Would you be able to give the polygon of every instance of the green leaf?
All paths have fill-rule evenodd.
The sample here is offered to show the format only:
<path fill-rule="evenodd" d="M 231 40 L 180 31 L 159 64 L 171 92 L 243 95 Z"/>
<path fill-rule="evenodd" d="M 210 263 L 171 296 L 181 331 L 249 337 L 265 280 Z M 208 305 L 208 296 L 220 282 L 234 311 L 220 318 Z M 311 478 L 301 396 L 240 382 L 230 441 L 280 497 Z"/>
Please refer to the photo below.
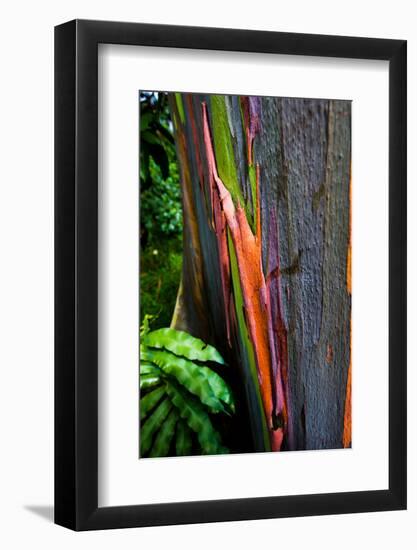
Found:
<path fill-rule="evenodd" d="M 192 446 L 192 440 L 190 428 L 188 426 L 183 420 L 179 420 L 177 424 L 176 437 L 176 456 L 189 456 L 191 452 Z"/>
<path fill-rule="evenodd" d="M 156 164 L 160 167 L 163 178 L 165 179 L 169 177 L 169 161 L 168 156 L 163 146 L 159 144 L 159 140 L 157 143 L 152 143 L 148 141 L 148 145 L 150 154 L 154 160 Z"/>
<path fill-rule="evenodd" d="M 147 188 L 147 184 L 150 177 L 149 170 L 149 151 L 148 147 L 145 143 L 141 143 L 140 148 L 141 153 L 140 158 L 140 171 L 143 182 L 141 186 L 141 193 Z"/>
<path fill-rule="evenodd" d="M 147 129 L 152 121 L 155 117 L 154 113 L 149 111 L 148 112 L 142 113 L 140 117 L 140 128 L 141 132 L 142 132 Z"/>
<path fill-rule="evenodd" d="M 163 457 L 168 455 L 169 450 L 171 442 L 175 433 L 175 429 L 178 418 L 178 414 L 176 409 L 172 409 L 168 416 L 164 422 L 156 437 L 153 445 L 151 450 L 149 454 L 150 457 Z"/>
<path fill-rule="evenodd" d="M 143 336 L 147 334 L 150 330 L 150 323 L 155 317 L 155 315 L 153 315 L 145 314 L 142 324 L 140 327 L 140 336 Z"/>
<path fill-rule="evenodd" d="M 224 360 L 214 347 L 206 345 L 203 341 L 184 332 L 171 329 L 160 329 L 150 332 L 144 326 L 141 332 L 140 357 L 140 373 L 145 385 L 149 384 L 164 383 L 163 388 L 181 419 L 174 422 L 174 414 L 170 415 L 167 427 L 162 425 L 153 445 L 145 438 L 145 444 L 141 446 L 142 454 L 148 453 L 151 445 L 150 456 L 166 456 L 170 448 L 175 427 L 175 448 L 178 456 L 190 454 L 193 447 L 192 432 L 196 433 L 200 449 L 203 454 L 220 454 L 230 452 L 222 444 L 220 435 L 212 424 L 209 413 L 223 412 L 227 414 L 235 413 L 235 405 L 232 393 L 227 383 L 215 371 L 191 360 L 203 362 L 212 360 L 224 365 Z M 157 387 L 141 399 L 141 416 L 149 415 L 144 426 L 151 420 L 161 405 L 158 400 L 166 401 L 163 395 L 156 392 L 162 388 Z M 142 401 L 145 401 L 145 408 L 142 407 Z M 149 424 L 153 430 L 153 423 Z"/>
<path fill-rule="evenodd" d="M 160 140 L 157 135 L 150 131 L 142 131 L 141 134 L 141 139 L 151 144 L 155 144 L 159 146 L 160 146 Z"/>
<path fill-rule="evenodd" d="M 175 354 L 191 360 L 196 360 L 204 362 L 209 361 L 225 364 L 224 360 L 218 351 L 212 346 L 205 343 L 200 339 L 196 338 L 185 332 L 176 330 L 172 328 L 163 328 L 147 333 L 143 341 L 147 346 L 157 348 L 164 348 Z"/>
<path fill-rule="evenodd" d="M 165 385 L 152 391 L 148 393 L 140 399 L 140 419 L 142 420 L 157 404 L 161 400 L 165 393 Z"/>
<path fill-rule="evenodd" d="M 213 426 L 207 413 L 198 401 L 190 396 L 175 383 L 167 385 L 167 392 L 181 417 L 196 434 L 203 453 L 204 454 L 224 454 L 230 452 L 222 445 L 220 436 Z"/>
<path fill-rule="evenodd" d="M 204 373 L 207 378 L 211 388 L 215 396 L 222 401 L 228 405 L 233 413 L 235 412 L 235 405 L 233 396 L 231 391 L 228 385 L 216 372 L 211 369 L 207 367 L 200 367 L 200 371 Z"/>
<path fill-rule="evenodd" d="M 157 376 L 161 376 L 162 372 L 158 367 L 151 363 L 146 362 L 141 360 L 140 365 L 140 375 L 146 375 L 151 374 Z"/>
<path fill-rule="evenodd" d="M 147 375 L 141 375 L 140 378 L 140 390 L 143 391 L 148 390 L 157 386 L 161 384 L 161 380 L 159 376 L 149 374 Z"/>
<path fill-rule="evenodd" d="M 142 458 L 148 451 L 151 447 L 153 437 L 155 433 L 160 427 L 168 415 L 172 407 L 172 402 L 168 399 L 164 399 L 153 412 L 145 422 L 141 428 L 140 433 L 140 450 Z"/>
<path fill-rule="evenodd" d="M 202 370 L 199 366 L 192 362 L 167 351 L 151 350 L 142 346 L 141 351 L 141 359 L 155 364 L 165 373 L 172 376 L 190 392 L 195 395 L 213 412 L 225 412 L 223 404 L 215 395 L 208 380 L 206 372 Z"/>

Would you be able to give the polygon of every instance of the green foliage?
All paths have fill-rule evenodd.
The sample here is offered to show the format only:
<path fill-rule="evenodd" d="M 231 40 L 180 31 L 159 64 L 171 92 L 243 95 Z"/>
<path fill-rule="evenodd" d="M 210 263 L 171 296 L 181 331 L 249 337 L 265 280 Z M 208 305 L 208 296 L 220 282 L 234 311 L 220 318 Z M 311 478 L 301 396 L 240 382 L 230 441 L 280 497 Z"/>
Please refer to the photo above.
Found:
<path fill-rule="evenodd" d="M 221 437 L 209 415 L 225 413 L 230 415 L 236 410 L 231 390 L 221 376 L 205 364 L 209 361 L 213 361 L 224 366 L 224 360 L 215 348 L 184 332 L 171 329 L 162 329 L 149 332 L 149 319 L 145 315 L 145 323 L 141 326 L 140 369 L 141 391 L 140 407 L 141 427 L 141 456 L 166 456 L 171 452 L 180 455 L 197 454 L 218 454 L 227 453 L 228 449 L 222 444 Z"/>
<path fill-rule="evenodd" d="M 172 408 L 172 404 L 170 399 L 166 398 L 157 405 L 157 406 L 146 420 L 141 427 L 141 434 L 140 438 L 141 450 L 141 456 L 145 455 L 151 448 L 154 434 L 159 430 L 168 414 Z"/>
<path fill-rule="evenodd" d="M 172 440 L 175 433 L 176 426 L 178 419 L 178 415 L 177 410 L 173 408 L 157 434 L 149 455 L 151 457 L 156 457 L 167 456 L 170 446 Z"/>
<path fill-rule="evenodd" d="M 140 296 L 141 313 L 145 311 L 153 316 L 152 324 L 156 327 L 168 326 L 171 321 L 181 276 L 182 260 L 182 214 L 181 193 L 175 148 L 172 135 L 173 127 L 166 94 L 153 92 L 140 92 L 141 127 L 140 148 Z"/>
<path fill-rule="evenodd" d="M 191 431 L 188 427 L 188 424 L 180 419 L 177 424 L 176 433 L 176 456 L 187 456 L 191 454 L 192 446 L 192 435 Z"/>
<path fill-rule="evenodd" d="M 142 419 L 146 417 L 149 411 L 153 409 L 160 400 L 161 400 L 165 393 L 164 388 L 160 387 L 148 393 L 141 399 L 140 414 L 140 418 Z M 158 378 L 159 383 L 159 377 L 155 377 Z"/>
<path fill-rule="evenodd" d="M 183 391 L 181 387 L 174 383 L 167 385 L 167 392 L 170 397 L 172 402 L 177 408 L 181 417 L 188 425 L 191 430 L 194 431 L 198 439 L 202 454 L 228 454 L 228 449 L 222 446 L 220 435 L 214 428 L 209 416 L 204 408 L 196 399 L 190 399 L 188 395 Z"/>
<path fill-rule="evenodd" d="M 144 319 L 144 311 L 153 317 L 147 321 L 154 328 L 169 326 L 175 306 L 176 297 L 181 277 L 182 263 L 182 242 L 179 236 L 171 239 L 161 239 L 159 243 L 155 243 L 141 248 L 140 261 L 140 301 L 141 323 Z"/>
<path fill-rule="evenodd" d="M 141 320 L 140 331 L 140 336 L 146 335 L 150 330 L 150 323 L 151 323 L 155 316 L 151 314 L 145 314 L 142 321 Z"/>
<path fill-rule="evenodd" d="M 162 237 L 177 235 L 181 233 L 182 229 L 182 216 L 181 193 L 179 182 L 178 168 L 176 162 L 169 162 L 169 175 L 165 178 L 163 177 L 161 167 L 151 158 L 149 162 L 149 167 L 152 181 L 152 185 L 141 191 L 140 200 L 141 236 L 146 235 L 148 242 L 152 244 Z"/>
<path fill-rule="evenodd" d="M 182 219 L 181 198 L 175 146 L 173 136 L 173 127 L 166 93 L 142 92 L 140 96 L 140 170 L 141 192 L 140 198 L 141 226 L 141 238 L 142 244 L 153 243 L 163 236 L 180 235 L 182 228 Z"/>
<path fill-rule="evenodd" d="M 152 362 L 156 365 L 166 374 L 171 376 L 179 381 L 189 392 L 197 397 L 213 413 L 224 412 L 225 410 L 221 400 L 213 393 L 208 377 L 197 364 L 184 358 L 177 356 L 170 352 L 157 350 L 153 350 L 143 347 L 141 350 L 141 357 L 146 361 Z M 209 373 L 214 371 L 208 370 Z"/>
<path fill-rule="evenodd" d="M 148 188 L 152 184 L 149 165 L 150 159 L 154 160 L 156 164 L 160 166 L 164 178 L 169 177 L 169 162 L 175 154 L 174 140 L 172 133 L 172 127 L 167 97 L 165 93 L 147 92 L 142 92 L 139 97 L 140 105 L 140 169 L 141 185 L 142 189 Z"/>
<path fill-rule="evenodd" d="M 209 345 L 185 332 L 181 331 L 177 331 L 171 328 L 161 328 L 145 335 L 144 342 L 146 346 L 158 348 L 164 348 L 173 353 L 191 360 L 206 361 L 211 361 L 224 364 L 224 360 L 218 351 L 214 347 Z"/>
<path fill-rule="evenodd" d="M 147 374 L 145 374 L 141 376 L 140 381 L 140 387 L 141 391 L 143 391 L 152 388 L 159 385 L 160 381 L 159 376 L 155 376 L 151 374 L 145 375 Z"/>
<path fill-rule="evenodd" d="M 216 372 L 212 370 L 207 367 L 200 367 L 203 374 L 207 379 L 210 385 L 211 390 L 216 397 L 222 402 L 228 406 L 228 408 L 226 407 L 226 411 L 227 413 L 229 408 L 234 413 L 235 411 L 235 406 L 233 396 L 229 387 L 223 379 Z"/>

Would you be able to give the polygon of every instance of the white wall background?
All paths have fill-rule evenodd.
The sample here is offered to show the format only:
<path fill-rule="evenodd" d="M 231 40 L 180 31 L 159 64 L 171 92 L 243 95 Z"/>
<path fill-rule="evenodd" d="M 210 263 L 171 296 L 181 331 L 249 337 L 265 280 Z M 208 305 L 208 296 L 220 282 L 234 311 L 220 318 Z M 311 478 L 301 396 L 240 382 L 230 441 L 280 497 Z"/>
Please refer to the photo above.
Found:
<path fill-rule="evenodd" d="M 89 548 L 93 545 L 102 548 L 200 548 L 252 548 L 263 544 L 281 548 L 352 549 L 370 544 L 381 550 L 391 548 L 415 549 L 417 538 L 417 448 L 416 351 L 417 305 L 416 208 L 417 144 L 417 20 L 413 1 L 401 0 L 395 2 L 346 0 L 338 3 L 329 0 L 270 2 L 266 0 L 213 0 L 201 3 L 184 0 L 148 2 L 125 0 L 40 0 L 34 2 L 16 0 L 1 7 L 0 122 L 0 266 L 0 352 L 1 356 L 0 403 L 0 545 L 4 548 Z M 403 512 L 153 528 L 76 534 L 52 524 L 53 476 L 53 26 L 75 17 L 82 18 L 259 29 L 298 32 L 401 38 L 408 40 L 409 186 L 409 432 L 409 511 Z"/>

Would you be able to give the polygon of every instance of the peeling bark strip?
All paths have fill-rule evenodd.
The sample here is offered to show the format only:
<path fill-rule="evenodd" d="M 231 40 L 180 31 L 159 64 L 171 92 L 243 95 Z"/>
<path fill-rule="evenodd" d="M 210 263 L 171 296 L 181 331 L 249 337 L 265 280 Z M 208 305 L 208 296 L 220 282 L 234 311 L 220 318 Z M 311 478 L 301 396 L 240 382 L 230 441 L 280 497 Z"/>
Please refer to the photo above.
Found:
<path fill-rule="evenodd" d="M 206 104 L 203 103 L 204 138 L 205 142 L 210 181 L 215 182 L 226 221 L 232 237 L 238 263 L 240 280 L 245 308 L 245 314 L 249 332 L 255 353 L 260 389 L 265 412 L 266 420 L 270 435 L 272 450 L 280 450 L 283 437 L 283 426 L 275 427 L 273 420 L 273 399 L 271 362 L 269 342 L 269 327 L 270 321 L 269 304 L 264 275 L 262 269 L 260 208 L 257 209 L 256 220 L 256 232 L 254 236 L 247 220 L 245 212 L 240 204 L 235 208 L 231 195 L 219 177 L 217 171 L 208 121 Z M 259 165 L 256 166 L 256 176 L 257 203 L 259 203 Z"/>
<path fill-rule="evenodd" d="M 184 222 L 184 257 L 182 294 L 177 308 L 186 312 L 176 316 L 188 331 L 216 346 L 226 357 L 242 397 L 236 438 L 242 441 L 250 426 L 252 451 L 338 448 L 351 446 L 351 387 L 350 350 L 351 328 L 350 175 L 351 103 L 344 101 L 232 96 L 210 96 L 198 94 L 177 94 L 170 99 L 176 125 L 176 138 L 183 190 Z"/>

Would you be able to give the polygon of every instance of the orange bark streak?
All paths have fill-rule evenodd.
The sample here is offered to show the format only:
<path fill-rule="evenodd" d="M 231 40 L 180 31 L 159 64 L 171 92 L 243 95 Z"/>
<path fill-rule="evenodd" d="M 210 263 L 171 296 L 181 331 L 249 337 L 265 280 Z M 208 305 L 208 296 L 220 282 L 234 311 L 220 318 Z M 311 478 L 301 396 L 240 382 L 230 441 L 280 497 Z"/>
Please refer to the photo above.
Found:
<path fill-rule="evenodd" d="M 349 364 L 348 375 L 346 392 L 345 407 L 344 418 L 343 441 L 343 447 L 346 448 L 351 446 L 352 435 L 351 434 L 351 423 L 352 425 L 351 418 L 351 363 Z"/>
<path fill-rule="evenodd" d="M 261 395 L 273 450 L 280 450 L 283 437 L 283 429 L 273 430 L 272 419 L 273 409 L 271 371 L 271 364 L 268 334 L 268 319 L 265 278 L 262 269 L 262 250 L 259 181 L 259 166 L 256 167 L 257 202 L 256 227 L 256 234 L 254 235 L 248 222 L 243 207 L 239 204 L 235 207 L 231 195 L 218 175 L 207 117 L 207 105 L 203 104 L 204 139 L 210 179 L 215 182 L 224 213 L 232 238 L 236 253 L 240 281 L 244 303 L 246 320 L 250 337 L 253 344 Z"/>
<path fill-rule="evenodd" d="M 350 295 L 352 293 L 352 289 L 351 256 L 351 237 L 352 215 L 352 172 L 350 168 L 350 173 L 349 196 L 349 230 L 347 258 L 347 290 Z"/>
<path fill-rule="evenodd" d="M 215 185 L 214 181 L 210 182 L 211 192 L 210 190 L 211 196 L 213 219 L 213 225 L 216 235 L 219 249 L 220 271 L 224 304 L 227 338 L 228 343 L 231 348 L 231 330 L 230 307 L 229 309 L 231 295 L 230 284 L 230 273 L 229 254 L 227 240 L 226 221 L 216 189 L 214 189 Z"/>

